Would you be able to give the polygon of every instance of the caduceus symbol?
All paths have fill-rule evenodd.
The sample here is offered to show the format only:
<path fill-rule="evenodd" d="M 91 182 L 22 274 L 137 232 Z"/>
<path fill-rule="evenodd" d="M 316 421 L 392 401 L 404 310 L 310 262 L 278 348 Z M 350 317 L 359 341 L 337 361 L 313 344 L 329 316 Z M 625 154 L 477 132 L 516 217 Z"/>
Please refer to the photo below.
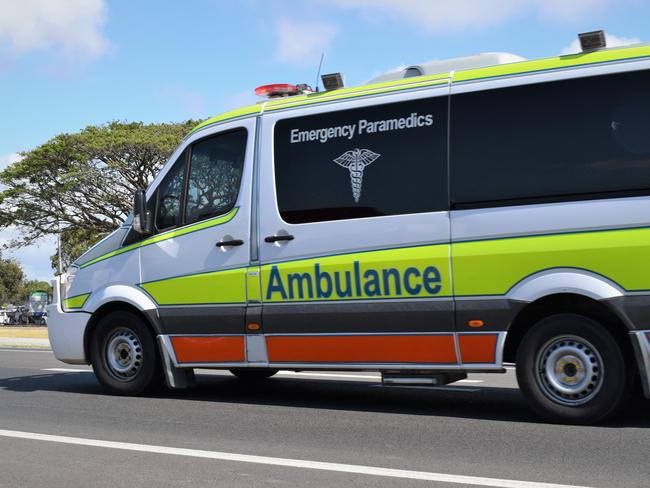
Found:
<path fill-rule="evenodd" d="M 350 173 L 352 192 L 355 203 L 358 203 L 361 195 L 363 176 L 363 172 L 366 166 L 370 165 L 374 161 L 381 156 L 381 155 L 367 149 L 357 149 L 359 148 L 345 152 L 344 154 L 333 160 L 335 162 L 341 166 L 348 169 Z"/>

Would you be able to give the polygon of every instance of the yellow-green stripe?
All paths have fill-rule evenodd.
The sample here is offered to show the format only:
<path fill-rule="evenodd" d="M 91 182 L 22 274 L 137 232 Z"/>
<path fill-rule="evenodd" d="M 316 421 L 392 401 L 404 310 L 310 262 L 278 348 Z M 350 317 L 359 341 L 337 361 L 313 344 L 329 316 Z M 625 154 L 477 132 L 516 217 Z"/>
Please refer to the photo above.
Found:
<path fill-rule="evenodd" d="M 64 301 L 64 309 L 78 309 L 82 308 L 85 303 L 90 295 L 90 293 L 82 294 L 67 298 Z"/>
<path fill-rule="evenodd" d="M 540 236 L 534 236 L 456 243 L 452 245 L 454 286 L 456 295 L 465 296 L 488 295 L 504 295 L 515 285 L 526 277 L 550 268 L 579 268 L 602 275 L 628 291 L 650 290 L 650 228 L 614 230 Z"/>
<path fill-rule="evenodd" d="M 80 269 L 91 265 L 104 260 L 124 253 L 142 247 L 169 239 L 226 223 L 232 220 L 238 212 L 238 207 L 234 207 L 228 214 L 211 219 L 206 220 L 198 223 L 156 235 L 139 242 L 126 246 L 98 257 L 80 265 Z"/>
<path fill-rule="evenodd" d="M 475 69 L 466 70 L 455 73 L 453 82 L 458 82 L 536 72 L 576 67 L 620 60 L 626 60 L 650 56 L 650 46 L 639 46 L 634 47 L 575 54 L 537 60 L 525 61 Z"/>
<path fill-rule="evenodd" d="M 159 305 L 180 305 L 215 304 L 234 304 L 246 302 L 246 268 L 235 269 L 182 276 L 139 284 Z"/>
<path fill-rule="evenodd" d="M 316 280 L 315 271 L 317 264 L 321 273 L 337 274 L 353 273 L 353 262 L 358 261 L 361 276 L 368 269 L 395 269 L 403 276 L 408 267 L 423 268 L 434 265 L 439 271 L 441 288 L 435 297 L 451 297 L 450 250 L 453 257 L 454 294 L 460 296 L 484 296 L 505 295 L 514 286 L 529 276 L 553 268 L 578 268 L 598 274 L 614 282 L 627 291 L 650 291 L 650 228 L 645 228 L 615 229 L 533 236 L 522 236 L 474 241 L 380 250 L 334 255 L 269 264 L 259 267 L 248 267 L 188 275 L 139 284 L 161 305 L 238 304 L 260 299 L 268 302 L 323 301 L 372 298 L 365 295 L 327 298 L 307 297 L 284 298 L 277 296 L 267 297 L 272 267 L 276 269 L 288 290 L 291 282 L 289 275 L 310 275 L 313 284 Z M 89 294 L 72 297 L 65 302 L 67 308 L 80 308 Z M 376 298 L 381 299 L 410 298 L 406 295 L 391 292 Z M 415 298 L 425 298 L 431 296 L 423 289 Z M 261 280 L 262 296 L 258 295 Z M 259 270 L 260 282 L 256 274 Z"/>

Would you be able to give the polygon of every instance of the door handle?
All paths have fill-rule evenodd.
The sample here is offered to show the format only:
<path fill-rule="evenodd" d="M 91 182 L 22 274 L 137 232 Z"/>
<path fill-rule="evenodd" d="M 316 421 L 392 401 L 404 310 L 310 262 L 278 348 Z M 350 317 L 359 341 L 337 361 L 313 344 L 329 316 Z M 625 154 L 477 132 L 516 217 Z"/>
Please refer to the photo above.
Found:
<path fill-rule="evenodd" d="M 218 247 L 235 246 L 239 246 L 244 244 L 244 241 L 240 239 L 233 239 L 231 240 L 227 240 L 218 242 L 216 245 Z"/>
<path fill-rule="evenodd" d="M 284 235 L 274 235 L 265 237 L 264 241 L 268 243 L 272 243 L 280 241 L 289 241 L 294 240 L 294 236 L 292 235 L 286 234 Z"/>

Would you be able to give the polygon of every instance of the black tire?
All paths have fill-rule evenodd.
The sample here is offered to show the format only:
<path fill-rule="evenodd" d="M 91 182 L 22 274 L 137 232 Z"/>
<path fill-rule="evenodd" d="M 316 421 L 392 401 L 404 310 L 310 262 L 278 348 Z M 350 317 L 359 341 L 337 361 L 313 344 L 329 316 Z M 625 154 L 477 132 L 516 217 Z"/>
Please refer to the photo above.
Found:
<path fill-rule="evenodd" d="M 629 396 L 634 376 L 629 370 L 622 351 L 615 338 L 602 324 L 585 316 L 574 314 L 559 314 L 544 318 L 534 325 L 525 335 L 517 351 L 516 366 L 517 379 L 521 390 L 534 411 L 543 418 L 556 423 L 583 424 L 593 424 L 613 415 L 620 409 Z"/>
<path fill-rule="evenodd" d="M 90 357 L 93 369 L 98 380 L 105 390 L 111 394 L 129 396 L 141 395 L 160 386 L 163 379 L 159 353 L 153 335 L 140 317 L 127 311 L 117 311 L 108 314 L 100 320 L 92 336 L 90 346 Z M 109 359 L 109 351 L 112 351 L 113 359 Z"/>
<path fill-rule="evenodd" d="M 264 368 L 234 368 L 229 371 L 238 378 L 242 380 L 249 381 L 257 381 L 269 378 L 277 373 L 279 371 L 276 369 Z"/>

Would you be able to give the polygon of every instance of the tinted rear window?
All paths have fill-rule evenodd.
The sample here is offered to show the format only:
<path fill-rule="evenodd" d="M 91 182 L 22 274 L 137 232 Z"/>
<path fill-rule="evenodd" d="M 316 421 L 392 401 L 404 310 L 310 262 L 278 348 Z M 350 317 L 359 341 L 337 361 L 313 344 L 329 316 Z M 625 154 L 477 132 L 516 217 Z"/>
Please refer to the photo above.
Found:
<path fill-rule="evenodd" d="M 451 100 L 451 199 L 456 204 L 516 204 L 548 199 L 557 200 L 645 193 L 650 189 L 650 72 L 644 71 L 553 82 L 456 95 Z"/>

